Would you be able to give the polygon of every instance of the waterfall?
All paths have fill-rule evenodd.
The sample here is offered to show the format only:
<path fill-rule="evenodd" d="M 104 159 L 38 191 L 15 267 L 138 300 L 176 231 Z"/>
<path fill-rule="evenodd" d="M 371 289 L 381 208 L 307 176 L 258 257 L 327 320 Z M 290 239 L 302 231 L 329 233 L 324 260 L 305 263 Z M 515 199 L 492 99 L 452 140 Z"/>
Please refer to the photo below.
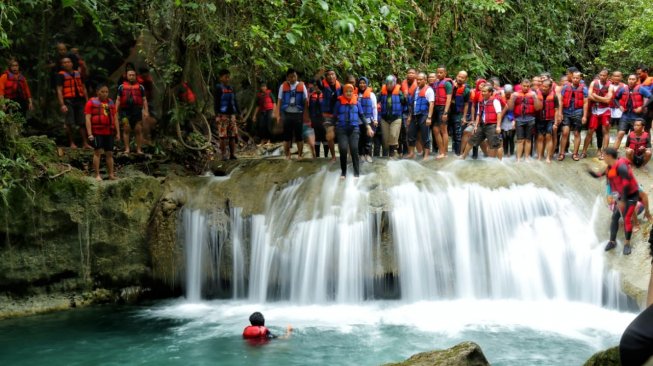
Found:
<path fill-rule="evenodd" d="M 339 181 L 337 172 L 323 171 L 311 177 L 295 181 L 278 191 L 269 193 L 264 213 L 245 218 L 239 209 L 231 209 L 229 221 L 229 239 L 214 245 L 219 253 L 207 265 L 223 277 L 208 280 L 228 282 L 233 297 L 258 302 L 285 300 L 299 304 L 328 303 L 357 303 L 370 299 L 387 297 L 385 286 L 399 287 L 393 290 L 405 301 L 449 299 L 501 299 L 578 301 L 615 307 L 625 304 L 625 296 L 620 292 L 618 276 L 606 270 L 599 241 L 594 231 L 595 208 L 586 213 L 574 199 L 532 184 L 491 189 L 475 183 L 461 182 L 446 172 L 417 177 L 406 175 L 406 166 L 387 164 L 386 176 L 369 175 L 363 178 L 379 182 L 370 184 L 352 180 Z M 207 237 L 217 237 L 216 229 L 210 222 L 211 213 L 184 209 L 184 237 L 187 254 L 187 299 L 197 301 L 207 274 L 202 275 L 203 246 L 207 246 Z M 368 187 L 382 185 L 387 197 L 387 212 L 371 206 Z M 388 276 L 397 280 L 390 284 L 384 283 L 383 278 Z"/>

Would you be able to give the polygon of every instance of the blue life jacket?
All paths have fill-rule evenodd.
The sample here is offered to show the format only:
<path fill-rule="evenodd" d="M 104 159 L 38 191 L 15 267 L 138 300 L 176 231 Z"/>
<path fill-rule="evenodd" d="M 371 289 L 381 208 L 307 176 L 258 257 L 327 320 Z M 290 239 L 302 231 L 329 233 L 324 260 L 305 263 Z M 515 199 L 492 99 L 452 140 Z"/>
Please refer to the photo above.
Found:
<path fill-rule="evenodd" d="M 342 88 L 339 82 L 336 80 L 335 87 L 335 92 L 331 87 L 326 80 L 322 80 L 323 84 L 322 92 L 323 96 L 322 105 L 322 110 L 323 114 L 333 115 L 334 113 L 333 109 L 337 98 L 342 95 Z"/>
<path fill-rule="evenodd" d="M 357 130 L 360 122 L 359 112 L 360 114 L 359 108 L 363 109 L 358 102 L 356 96 L 352 97 L 352 99 L 348 101 L 342 95 L 336 104 L 337 108 L 337 115 L 338 119 L 337 123 L 337 127 L 342 128 L 353 127 Z"/>
<path fill-rule="evenodd" d="M 235 95 L 232 87 L 224 85 L 220 83 L 216 85 L 216 89 L 221 90 L 221 96 L 219 106 L 219 113 L 224 114 L 237 114 L 237 108 L 235 99 Z"/>
<path fill-rule="evenodd" d="M 420 115 L 427 114 L 429 110 L 429 102 L 426 97 L 426 93 L 431 87 L 427 85 L 420 89 L 419 93 L 417 93 L 417 89 L 414 96 L 415 104 L 413 115 Z"/>
<path fill-rule="evenodd" d="M 388 92 L 385 84 L 382 88 L 380 101 L 381 105 L 381 116 L 386 116 L 390 115 L 395 116 L 401 116 L 404 108 L 401 103 L 401 89 L 400 85 L 396 85 L 392 91 L 391 98 L 392 107 L 391 105 L 391 111 L 388 111 L 387 104 L 387 99 Z"/>
<path fill-rule="evenodd" d="M 359 100 L 362 108 L 363 114 L 364 114 L 366 118 L 372 118 L 374 109 L 376 106 L 372 104 L 371 95 L 372 90 L 371 88 L 367 88 L 362 94 L 362 95 Z"/>
<path fill-rule="evenodd" d="M 285 111 L 289 107 L 291 102 L 291 98 L 294 96 L 295 100 L 294 105 L 299 111 L 303 113 L 305 105 L 304 94 L 305 87 L 303 82 L 299 82 L 294 90 L 291 89 L 291 85 L 287 81 L 282 84 L 282 90 L 281 111 Z"/>

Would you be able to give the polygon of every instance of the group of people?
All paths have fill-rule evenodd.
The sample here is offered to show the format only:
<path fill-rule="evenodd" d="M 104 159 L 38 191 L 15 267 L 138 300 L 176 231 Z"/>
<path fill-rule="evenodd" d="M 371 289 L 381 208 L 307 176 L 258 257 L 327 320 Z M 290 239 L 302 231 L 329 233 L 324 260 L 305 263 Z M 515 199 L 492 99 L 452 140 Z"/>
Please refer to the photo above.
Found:
<path fill-rule="evenodd" d="M 604 150 L 610 146 L 610 129 L 614 124 L 618 130 L 612 146 L 618 149 L 626 136 L 626 157 L 637 168 L 646 165 L 651 157 L 650 129 L 653 112 L 651 93 L 653 81 L 646 66 L 640 66 L 622 82 L 623 74 L 619 71 L 602 70 L 587 86 L 579 69 L 572 67 L 556 83 L 548 72 L 523 81 L 516 85 L 501 85 L 498 78 L 476 80 L 474 87 L 468 86 L 468 73 L 460 70 L 454 79 L 449 78 L 446 67 L 441 65 L 432 74 L 409 68 L 402 82 L 393 74 L 384 79 L 380 92 L 375 93 L 368 78 L 349 76 L 344 84 L 340 83 L 334 70 L 321 70 L 312 81 L 300 82 L 296 70 L 289 70 L 276 96 L 263 83 L 257 97 L 258 130 L 263 141 L 269 140 L 275 119 L 283 131 L 285 157 L 289 159 L 292 141 L 296 142 L 299 158 L 303 157 L 305 141 L 313 158 L 320 156 L 320 146 L 324 147 L 324 156 L 335 160 L 335 142 L 338 142 L 343 178 L 346 174 L 347 155 L 351 154 L 355 177 L 359 175 L 359 161 L 371 162 L 373 156 L 413 159 L 418 155 L 427 160 L 434 152 L 436 160 L 445 158 L 450 151 L 464 160 L 472 151 L 476 158 L 479 147 L 487 156 L 500 158 L 515 155 L 518 162 L 533 157 L 547 162 L 564 160 L 569 149 L 573 160 L 577 161 L 585 158 L 596 134 L 597 157 L 603 161 Z M 224 100 L 216 100 L 216 104 L 225 105 L 234 100 L 232 88 Z M 581 131 L 585 127 L 587 132 L 581 140 Z"/>

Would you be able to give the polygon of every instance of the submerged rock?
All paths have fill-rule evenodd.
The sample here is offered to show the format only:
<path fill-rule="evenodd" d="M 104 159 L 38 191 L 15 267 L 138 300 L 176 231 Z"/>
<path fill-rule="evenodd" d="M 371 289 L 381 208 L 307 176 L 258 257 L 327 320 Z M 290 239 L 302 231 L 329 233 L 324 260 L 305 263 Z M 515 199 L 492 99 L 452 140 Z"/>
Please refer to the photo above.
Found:
<path fill-rule="evenodd" d="M 479 345 L 473 342 L 463 342 L 451 348 L 444 350 L 426 352 L 415 354 L 405 361 L 398 363 L 387 364 L 383 366 L 431 366 L 435 365 L 440 366 L 488 366 L 490 364 L 485 357 Z"/>

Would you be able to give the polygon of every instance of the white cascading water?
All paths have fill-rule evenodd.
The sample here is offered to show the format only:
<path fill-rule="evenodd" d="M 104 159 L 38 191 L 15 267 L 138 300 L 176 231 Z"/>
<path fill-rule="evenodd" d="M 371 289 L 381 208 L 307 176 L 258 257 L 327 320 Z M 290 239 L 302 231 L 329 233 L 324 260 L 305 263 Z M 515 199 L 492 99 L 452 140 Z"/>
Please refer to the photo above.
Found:
<path fill-rule="evenodd" d="M 405 165 L 389 163 L 383 181 L 386 185 L 391 244 L 389 249 L 381 245 L 381 213 L 370 209 L 369 193 L 359 187 L 364 185 L 350 179 L 340 183 L 339 174 L 323 171 L 312 177 L 294 182 L 279 192 L 270 193 L 265 214 L 243 219 L 239 210 L 232 209 L 229 232 L 232 255 L 227 256 L 222 249 L 212 265 L 215 273 L 230 273 L 229 281 L 233 297 L 258 302 L 281 299 L 300 304 L 327 303 L 358 303 L 375 296 L 375 278 L 391 272 L 399 279 L 401 299 L 407 301 L 450 299 L 502 299 L 579 301 L 612 307 L 624 306 L 625 298 L 619 290 L 618 277 L 605 269 L 601 250 L 591 222 L 570 200 L 544 188 L 526 185 L 495 189 L 455 181 L 445 173 L 411 180 L 407 178 Z M 187 299 L 196 301 L 205 277 L 201 246 L 207 245 L 206 237 L 220 236 L 207 220 L 208 215 L 186 209 L 183 219 L 187 252 Z M 229 271 L 220 271 L 221 266 L 231 267 Z M 361 179 L 376 179 L 372 175 Z"/>

